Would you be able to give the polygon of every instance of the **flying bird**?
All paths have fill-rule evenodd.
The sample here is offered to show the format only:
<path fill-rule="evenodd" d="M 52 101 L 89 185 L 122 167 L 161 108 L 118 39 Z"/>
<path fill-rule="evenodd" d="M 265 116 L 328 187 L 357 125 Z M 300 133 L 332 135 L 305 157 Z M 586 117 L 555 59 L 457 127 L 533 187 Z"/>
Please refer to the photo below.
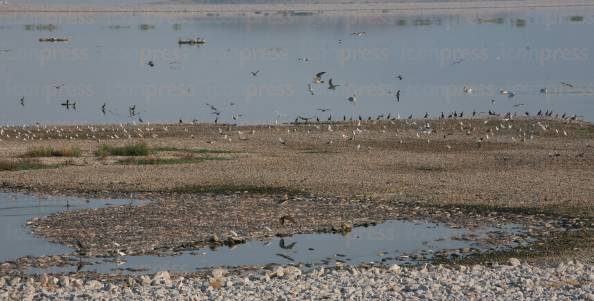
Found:
<path fill-rule="evenodd" d="M 147 65 L 151 67 L 154 67 L 155 66 L 153 61 L 148 61 Z"/>
<path fill-rule="evenodd" d="M 322 81 L 322 76 L 327 72 L 320 72 L 318 73 L 314 76 L 313 83 L 318 84 L 324 83 L 323 79 Z"/>
<path fill-rule="evenodd" d="M 260 71 L 258 70 L 254 72 L 251 71 L 251 75 L 255 77 L 257 76 Z"/>
<path fill-rule="evenodd" d="M 20 102 L 21 106 L 22 106 L 26 105 L 24 103 L 24 97 L 21 97 Z"/>
<path fill-rule="evenodd" d="M 105 115 L 106 113 L 106 103 L 104 103 L 101 107 L 102 114 Z"/>
<path fill-rule="evenodd" d="M 309 84 L 307 84 L 308 90 L 309 91 L 311 95 L 315 95 L 315 94 L 312 88 L 311 84 L 307 83 Z"/>
<path fill-rule="evenodd" d="M 328 89 L 333 90 L 334 90 L 341 85 L 337 85 L 333 84 L 333 83 L 332 79 L 329 79 L 328 84 L 329 84 Z"/>
<path fill-rule="evenodd" d="M 399 79 L 399 80 L 403 80 L 403 76 L 402 75 L 399 75 L 395 77 Z"/>
<path fill-rule="evenodd" d="M 287 245 L 282 237 L 279 242 L 279 247 L 283 249 L 291 249 L 295 246 L 296 242 L 291 243 Z"/>
<path fill-rule="evenodd" d="M 357 100 L 357 99 L 356 95 L 354 95 L 352 96 L 347 98 L 348 101 L 354 104 Z"/>
<path fill-rule="evenodd" d="M 572 88 L 574 88 L 574 86 L 572 84 L 564 82 L 561 82 L 562 85 Z"/>
<path fill-rule="evenodd" d="M 400 90 L 397 90 L 396 93 L 396 99 L 398 103 L 400 100 Z"/>
<path fill-rule="evenodd" d="M 68 109 L 66 110 L 70 110 L 71 106 L 75 111 L 76 109 L 76 102 L 70 102 L 67 98 L 66 102 L 62 103 L 61 105 L 66 107 Z"/>

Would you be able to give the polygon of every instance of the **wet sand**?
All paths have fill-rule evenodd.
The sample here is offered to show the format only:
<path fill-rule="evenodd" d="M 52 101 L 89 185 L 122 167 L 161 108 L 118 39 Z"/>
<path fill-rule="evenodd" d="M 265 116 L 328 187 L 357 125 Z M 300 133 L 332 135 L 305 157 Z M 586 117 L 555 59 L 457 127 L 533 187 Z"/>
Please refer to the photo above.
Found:
<path fill-rule="evenodd" d="M 43 140 L 23 141 L 21 137 L 2 138 L 0 155 L 3 160 L 14 160 L 32 148 L 43 146 L 63 147 L 76 146 L 82 150 L 82 156 L 77 158 L 38 158 L 44 164 L 68 163 L 65 167 L 34 170 L 0 172 L 0 183 L 3 188 L 53 192 L 178 192 L 188 188 L 207 191 L 214 187 L 240 190 L 244 187 L 269 187 L 302 191 L 322 196 L 368 196 L 376 198 L 402 198 L 438 204 L 470 204 L 503 207 L 538 208 L 579 215 L 593 216 L 594 177 L 592 170 L 594 159 L 594 127 L 588 123 L 541 119 L 498 120 L 465 119 L 461 120 L 371 121 L 322 124 L 267 126 L 183 125 L 99 126 L 92 132 L 86 127 L 62 127 L 60 133 L 32 128 L 31 132 Z M 150 154 L 150 159 L 196 157 L 205 159 L 191 164 L 168 164 L 158 165 L 120 164 L 123 158 L 95 156 L 94 152 L 103 144 L 123 145 L 144 141 L 152 148 L 177 148 L 179 151 L 161 151 Z M 202 154 L 188 153 L 188 150 L 201 150 Z M 426 124 L 431 126 L 431 134 L 427 134 Z"/>
<path fill-rule="evenodd" d="M 348 122 L 248 126 L 193 124 L 155 125 L 68 126 L 3 128 L 5 134 L 1 138 L 0 161 L 19 161 L 26 152 L 42 146 L 55 148 L 80 147 L 81 157 L 54 157 L 36 158 L 39 163 L 53 166 L 45 169 L 0 172 L 2 189 L 54 194 L 146 199 L 153 201 L 142 206 L 127 206 L 61 213 L 30 222 L 33 232 L 52 241 L 66 244 L 85 254 L 114 254 L 114 241 L 129 254 L 158 253 L 162 250 L 185 250 L 215 244 L 240 243 L 245 240 L 300 233 L 349 231 L 350 227 L 392 219 L 425 219 L 463 227 L 514 222 L 537 227 L 533 234 L 554 246 L 552 254 L 565 253 L 559 242 L 569 246 L 563 235 L 591 231 L 594 214 L 594 126 L 587 122 L 547 118 L 529 119 L 477 119 L 346 121 Z M 103 144 L 122 146 L 141 142 L 147 144 L 152 150 L 149 156 L 135 159 L 111 156 L 96 156 L 95 151 Z M 591 250 L 580 247 L 572 250 L 580 258 L 592 258 Z M 137 160 L 172 160 L 161 164 L 147 164 Z M 541 227 L 546 223 L 559 225 L 544 231 Z"/>

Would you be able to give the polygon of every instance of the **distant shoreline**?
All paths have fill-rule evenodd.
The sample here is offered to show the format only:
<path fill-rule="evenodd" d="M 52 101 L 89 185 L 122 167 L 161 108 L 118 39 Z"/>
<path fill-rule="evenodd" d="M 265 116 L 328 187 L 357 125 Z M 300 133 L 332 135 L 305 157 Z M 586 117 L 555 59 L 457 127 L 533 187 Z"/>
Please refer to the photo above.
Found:
<path fill-rule="evenodd" d="M 527 0 L 523 1 L 447 1 L 421 2 L 383 3 L 342 3 L 310 4 L 303 3 L 287 4 L 131 4 L 127 5 L 101 4 L 20 4 L 12 3 L 0 4 L 0 14 L 11 13 L 46 13 L 50 12 L 61 13 L 142 13 L 150 14 L 161 13 L 168 14 L 172 13 L 181 14 L 215 16 L 257 16 L 261 17 L 272 16 L 345 15 L 405 14 L 412 12 L 475 12 L 479 10 L 515 10 L 541 8 L 563 8 L 594 7 L 594 2 L 581 0 L 562 1 L 558 0 Z"/>

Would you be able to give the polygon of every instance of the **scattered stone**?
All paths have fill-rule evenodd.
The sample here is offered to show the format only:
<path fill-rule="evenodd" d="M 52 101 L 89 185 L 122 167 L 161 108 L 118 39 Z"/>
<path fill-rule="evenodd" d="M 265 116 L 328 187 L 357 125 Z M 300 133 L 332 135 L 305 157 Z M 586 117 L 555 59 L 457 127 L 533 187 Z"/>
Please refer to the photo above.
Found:
<path fill-rule="evenodd" d="M 521 265 L 521 263 L 519 259 L 515 258 L 510 258 L 508 261 L 508 262 L 510 265 L 515 267 Z"/>

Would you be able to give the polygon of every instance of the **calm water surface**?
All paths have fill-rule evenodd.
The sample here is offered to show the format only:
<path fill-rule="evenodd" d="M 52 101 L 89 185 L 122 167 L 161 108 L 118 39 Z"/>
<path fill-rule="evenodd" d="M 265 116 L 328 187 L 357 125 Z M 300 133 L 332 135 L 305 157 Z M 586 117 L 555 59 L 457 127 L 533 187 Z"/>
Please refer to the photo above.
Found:
<path fill-rule="evenodd" d="M 522 230 L 519 225 L 506 225 L 500 229 L 490 228 L 483 228 L 472 230 L 458 229 L 427 222 L 389 221 L 376 226 L 355 228 L 347 234 L 300 234 L 283 238 L 274 238 L 269 241 L 252 241 L 232 247 L 222 247 L 214 249 L 204 248 L 168 256 L 125 256 L 120 258 L 121 262 L 116 263 L 114 258 L 82 258 L 85 262 L 93 264 L 82 267 L 86 271 L 110 272 L 117 271 L 129 272 L 137 270 L 152 272 L 163 270 L 190 272 L 199 269 L 221 266 L 232 266 L 301 263 L 308 264 L 323 264 L 334 265 L 338 260 L 348 264 L 359 264 L 365 262 L 379 262 L 387 258 L 388 262 L 394 262 L 403 254 L 424 251 L 430 257 L 433 252 L 445 249 L 472 247 L 481 249 L 490 248 L 498 248 L 502 246 L 481 245 L 474 242 L 456 239 L 470 233 L 480 236 L 496 231 L 514 233 Z M 50 243 L 32 235 L 26 225 L 27 220 L 37 217 L 64 211 L 109 206 L 128 205 L 130 200 L 89 200 L 77 198 L 42 197 L 30 195 L 0 193 L 0 219 L 2 248 L 0 248 L 0 261 L 11 260 L 27 255 L 34 256 L 69 254 L 74 250 L 62 245 Z M 76 266 L 46 270 L 33 269 L 29 272 L 67 272 L 76 270 Z"/>
<path fill-rule="evenodd" d="M 541 109 L 578 114 L 588 120 L 594 120 L 593 49 L 594 9 L 543 9 L 516 13 L 491 13 L 456 15 L 423 14 L 406 16 L 381 16 L 369 18 L 308 16 L 281 16 L 266 18 L 236 17 L 201 17 L 133 15 L 80 15 L 58 14 L 47 16 L 24 14 L 5 14 L 0 16 L 0 124 L 47 123 L 106 123 L 138 121 L 138 116 L 146 122 L 214 121 L 215 116 L 207 104 L 217 107 L 220 122 L 252 123 L 292 121 L 298 116 L 319 118 L 382 114 L 423 116 L 426 112 L 434 116 L 442 112 L 460 111 L 535 112 Z M 313 75 L 322 71 L 328 72 L 322 77 L 340 85 L 336 90 L 328 90 L 326 84 L 313 84 Z M 203 46 L 178 46 L 177 39 L 204 37 L 209 42 Z M 39 37 L 69 37 L 69 43 L 40 43 Z M 77 102 L 77 110 L 68 110 L 59 104 L 67 100 Z M 134 104 L 139 115 L 131 119 L 128 115 L 128 108 Z M 500 94 L 501 89 L 512 91 L 516 96 L 512 98 Z M 346 99 L 354 94 L 358 97 L 355 105 Z M 469 94 L 463 92 L 463 86 L 471 87 L 474 91 Z M 400 101 L 394 99 L 395 90 L 401 90 Z M 308 83 L 312 83 L 313 95 L 307 90 Z M 106 103 L 106 114 L 102 114 L 101 105 Z M 361 36 L 353 36 L 352 32 L 366 32 Z M 539 91 L 544 88 L 549 91 L 546 95 Z M 18 102 L 24 96 L 24 107 Z M 323 113 L 316 109 L 332 109 Z M 260 70 L 256 77 L 250 73 Z"/>

